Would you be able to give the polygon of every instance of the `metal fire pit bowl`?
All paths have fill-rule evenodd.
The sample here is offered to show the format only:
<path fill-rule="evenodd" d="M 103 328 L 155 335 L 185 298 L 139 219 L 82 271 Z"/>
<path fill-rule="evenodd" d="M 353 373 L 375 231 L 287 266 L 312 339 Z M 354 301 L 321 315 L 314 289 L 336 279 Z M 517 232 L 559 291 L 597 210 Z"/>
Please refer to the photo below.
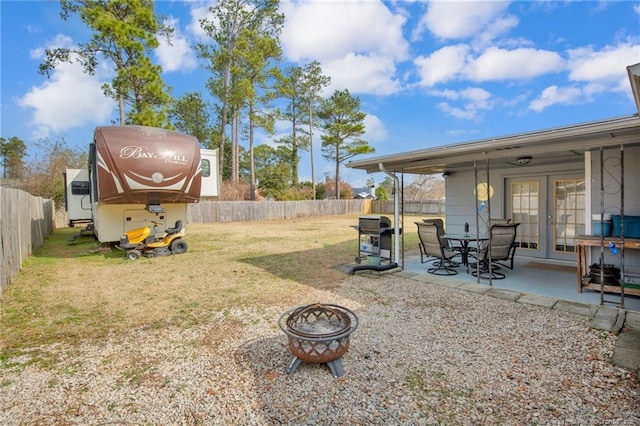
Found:
<path fill-rule="evenodd" d="M 344 373 L 342 365 L 342 357 L 349 349 L 349 336 L 358 326 L 357 316 L 351 310 L 337 305 L 317 303 L 298 307 L 287 311 L 279 318 L 279 325 L 288 338 L 288 345 L 293 357 L 287 369 L 287 374 L 293 374 L 302 361 L 314 363 L 327 363 L 334 377 L 341 377 Z"/>

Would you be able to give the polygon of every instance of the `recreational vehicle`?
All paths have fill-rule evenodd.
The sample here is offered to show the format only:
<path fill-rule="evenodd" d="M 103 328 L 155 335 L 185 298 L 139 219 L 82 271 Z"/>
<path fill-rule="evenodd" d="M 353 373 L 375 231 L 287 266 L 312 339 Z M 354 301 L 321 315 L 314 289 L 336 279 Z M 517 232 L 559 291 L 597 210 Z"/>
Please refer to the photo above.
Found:
<path fill-rule="evenodd" d="M 196 138 L 170 130 L 141 126 L 105 126 L 96 128 L 93 141 L 90 145 L 88 169 L 68 169 L 66 175 L 67 183 L 66 202 L 70 225 L 82 221 L 91 221 L 90 225 L 96 238 L 103 243 L 118 242 L 123 233 L 154 224 L 161 229 L 171 228 L 179 221 L 186 223 L 187 203 L 198 203 L 201 197 L 214 197 L 218 195 L 218 173 L 217 150 L 201 149 Z"/>

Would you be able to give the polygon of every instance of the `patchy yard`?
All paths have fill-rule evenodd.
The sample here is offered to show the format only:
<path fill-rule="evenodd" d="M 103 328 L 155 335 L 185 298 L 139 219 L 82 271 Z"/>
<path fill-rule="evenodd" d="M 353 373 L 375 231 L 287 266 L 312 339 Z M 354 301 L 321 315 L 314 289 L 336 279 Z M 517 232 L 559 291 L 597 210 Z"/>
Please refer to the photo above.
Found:
<path fill-rule="evenodd" d="M 333 217 L 271 222 L 189 225 L 187 254 L 127 262 L 120 251 L 101 253 L 89 238 L 71 246 L 66 242 L 74 230 L 59 230 L 29 262 L 3 296 L 0 351 L 0 424 L 236 424 L 240 425 L 303 424 L 640 424 L 640 397 L 637 380 L 628 372 L 609 365 L 616 337 L 589 329 L 586 318 L 441 287 L 393 276 L 348 276 L 333 267 L 352 261 L 357 251 L 356 217 Z M 361 323 L 344 358 L 345 376 L 335 380 L 325 365 L 302 364 L 291 377 L 283 373 L 290 358 L 285 337 L 276 324 L 280 314 L 290 307 L 320 301 L 344 305 L 357 313 Z M 415 234 L 407 232 L 408 247 L 415 247 Z"/>

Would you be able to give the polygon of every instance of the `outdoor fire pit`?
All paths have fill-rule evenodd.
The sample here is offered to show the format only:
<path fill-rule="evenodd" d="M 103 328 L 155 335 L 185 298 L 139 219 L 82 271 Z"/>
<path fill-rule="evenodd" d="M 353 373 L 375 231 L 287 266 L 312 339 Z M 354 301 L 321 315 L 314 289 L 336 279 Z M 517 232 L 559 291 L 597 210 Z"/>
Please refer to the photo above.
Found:
<path fill-rule="evenodd" d="M 293 374 L 302 361 L 314 363 L 327 363 L 334 377 L 341 377 L 344 373 L 342 362 L 342 357 L 349 349 L 349 336 L 358 327 L 358 320 L 356 316 L 351 310 L 337 305 L 316 303 L 295 308 L 283 313 L 279 320 L 279 325 L 288 338 L 288 345 L 293 357 L 288 366 L 287 373 Z"/>

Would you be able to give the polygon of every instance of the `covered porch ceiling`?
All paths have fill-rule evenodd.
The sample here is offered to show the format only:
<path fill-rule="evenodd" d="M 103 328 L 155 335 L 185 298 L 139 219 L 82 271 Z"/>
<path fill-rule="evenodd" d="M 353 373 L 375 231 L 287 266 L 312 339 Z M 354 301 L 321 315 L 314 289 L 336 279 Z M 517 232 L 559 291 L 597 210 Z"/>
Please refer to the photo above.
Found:
<path fill-rule="evenodd" d="M 631 116 L 501 137 L 492 138 L 413 151 L 397 154 L 348 162 L 347 167 L 364 170 L 370 173 L 381 171 L 381 166 L 388 171 L 415 174 L 438 174 L 446 172 L 457 172 L 473 170 L 474 162 L 478 161 L 483 168 L 487 158 L 491 168 L 515 168 L 576 163 L 584 163 L 584 154 L 588 151 L 598 151 L 601 147 L 606 148 L 625 146 L 640 146 L 640 117 L 636 114 Z M 528 164 L 522 165 L 517 160 L 523 157 L 532 157 Z"/>

